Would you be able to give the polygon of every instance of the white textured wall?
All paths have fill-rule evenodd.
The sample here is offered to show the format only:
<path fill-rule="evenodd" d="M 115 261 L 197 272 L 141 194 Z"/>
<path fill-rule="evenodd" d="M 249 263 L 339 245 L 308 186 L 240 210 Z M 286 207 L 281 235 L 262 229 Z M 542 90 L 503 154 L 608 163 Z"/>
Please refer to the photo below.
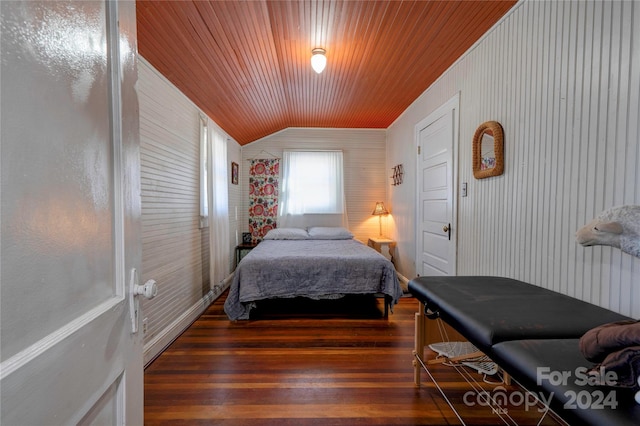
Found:
<path fill-rule="evenodd" d="M 640 99 L 640 2 L 579 2 L 523 1 L 416 100 L 388 130 L 387 167 L 403 162 L 405 169 L 405 184 L 389 189 L 396 227 L 394 233 L 400 244 L 398 266 L 403 275 L 415 276 L 415 157 L 414 125 L 458 92 L 460 96 L 459 182 L 468 182 L 469 197 L 458 199 L 458 275 L 489 274 L 513 277 L 580 298 L 625 314 L 640 318 L 640 260 L 609 247 L 583 248 L 575 243 L 574 232 L 603 209 L 619 204 L 640 204 L 639 143 Z M 476 127 L 486 120 L 498 120 L 505 129 L 505 174 L 499 177 L 482 180 L 474 180 L 471 168 L 471 140 Z"/>
<path fill-rule="evenodd" d="M 159 292 L 153 300 L 145 300 L 142 305 L 146 325 L 145 342 L 145 362 L 151 360 L 204 310 L 216 295 L 210 292 L 209 267 L 209 228 L 199 229 L 200 207 L 199 195 L 200 189 L 199 167 L 200 163 L 200 110 L 174 86 L 163 77 L 146 61 L 141 60 L 139 66 L 139 85 L 141 157 L 142 215 L 142 247 L 143 253 L 141 282 L 151 279 L 157 280 Z M 239 162 L 239 144 L 228 138 L 228 160 Z M 238 223 L 232 215 L 230 219 L 230 247 L 235 247 L 235 230 Z M 238 186 L 229 184 L 229 200 L 235 204 L 240 196 Z M 231 204 L 229 209 L 232 213 L 235 207 Z M 234 257 L 231 249 L 230 265 Z"/>
<path fill-rule="evenodd" d="M 318 128 L 289 128 L 244 146 L 242 150 L 241 181 L 243 202 L 241 230 L 246 232 L 248 228 L 249 189 L 248 182 L 248 159 L 257 158 L 271 158 L 267 152 L 281 158 L 283 150 L 296 149 L 343 150 L 345 177 L 345 188 L 349 223 L 349 227 L 357 239 L 366 242 L 368 238 L 379 234 L 379 219 L 371 215 L 377 201 L 386 201 L 386 184 L 391 181 L 391 170 L 385 167 L 385 131 L 377 129 L 340 129 Z M 390 228 L 386 225 L 392 223 L 392 217 L 385 217 L 383 221 L 383 232 Z"/>

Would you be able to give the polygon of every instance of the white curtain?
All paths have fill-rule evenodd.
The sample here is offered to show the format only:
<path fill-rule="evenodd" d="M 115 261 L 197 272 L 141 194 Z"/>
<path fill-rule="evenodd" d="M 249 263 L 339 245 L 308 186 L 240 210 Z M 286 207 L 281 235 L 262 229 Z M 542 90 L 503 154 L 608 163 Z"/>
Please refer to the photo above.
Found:
<path fill-rule="evenodd" d="M 209 213 L 210 272 L 211 286 L 220 285 L 230 272 L 229 222 L 228 205 L 228 187 L 227 144 L 225 135 L 214 125 L 210 121 L 209 130 L 209 152 L 208 161 L 209 169 L 208 200 L 210 200 Z"/>
<path fill-rule="evenodd" d="M 284 151 L 283 155 L 281 187 L 281 198 L 278 209 L 278 227 L 295 227 L 306 228 L 310 226 L 342 226 L 348 229 L 348 222 L 344 186 L 343 155 L 342 151 Z"/>

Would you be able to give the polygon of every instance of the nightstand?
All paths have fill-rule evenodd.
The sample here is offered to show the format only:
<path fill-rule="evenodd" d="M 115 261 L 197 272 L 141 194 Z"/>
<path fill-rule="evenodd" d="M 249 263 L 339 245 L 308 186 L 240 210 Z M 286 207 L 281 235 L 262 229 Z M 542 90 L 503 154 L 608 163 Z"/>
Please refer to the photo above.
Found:
<path fill-rule="evenodd" d="M 236 247 L 235 249 L 236 267 L 241 260 L 247 254 L 254 248 L 258 245 L 256 244 L 241 244 L 237 246 Z"/>
<path fill-rule="evenodd" d="M 396 242 L 394 240 L 383 237 L 373 237 L 368 239 L 368 246 L 373 248 L 382 254 L 393 263 L 394 261 L 394 251 L 396 246 Z"/>

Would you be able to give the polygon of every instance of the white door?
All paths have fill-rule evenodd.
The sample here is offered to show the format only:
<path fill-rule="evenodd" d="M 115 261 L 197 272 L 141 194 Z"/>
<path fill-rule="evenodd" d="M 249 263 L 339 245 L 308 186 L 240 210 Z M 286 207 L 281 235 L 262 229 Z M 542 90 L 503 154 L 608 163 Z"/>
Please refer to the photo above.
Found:
<path fill-rule="evenodd" d="M 1 402 L 0 421 L 1 425 L 143 424 L 143 381 L 141 334 L 133 333 L 129 299 L 131 271 L 141 265 L 138 110 L 135 84 L 137 79 L 136 58 L 135 2 L 123 1 L 1 1 L 1 213 L 0 382 Z"/>
<path fill-rule="evenodd" d="M 456 96 L 422 121 L 416 127 L 416 138 L 418 147 L 417 182 L 417 254 L 416 269 L 417 275 L 456 275 L 456 214 L 454 202 L 454 150 L 457 128 L 458 106 L 458 97 Z"/>

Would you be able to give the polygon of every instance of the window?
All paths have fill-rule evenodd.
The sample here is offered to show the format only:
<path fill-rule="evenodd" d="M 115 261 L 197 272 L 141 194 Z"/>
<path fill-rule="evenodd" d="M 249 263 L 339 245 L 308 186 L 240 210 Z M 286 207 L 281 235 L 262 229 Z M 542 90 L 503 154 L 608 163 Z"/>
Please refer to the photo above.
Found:
<path fill-rule="evenodd" d="M 201 114 L 200 119 L 200 216 L 200 228 L 209 228 L 209 260 L 211 284 L 212 289 L 220 290 L 219 286 L 229 273 L 229 258 L 230 254 L 229 239 L 228 191 L 227 170 L 227 139 L 221 129 L 213 122 Z"/>
<path fill-rule="evenodd" d="M 283 151 L 282 197 L 279 209 L 279 215 L 329 214 L 345 214 L 344 190 L 343 185 L 343 156 L 341 151 Z"/>
<path fill-rule="evenodd" d="M 208 208 L 209 204 L 208 199 L 208 132 L 207 119 L 201 115 L 200 118 L 200 228 L 208 227 Z"/>
<path fill-rule="evenodd" d="M 228 202 L 228 180 L 227 137 L 218 126 L 212 123 L 209 128 L 209 182 L 209 191 L 208 195 L 209 205 L 208 211 L 209 215 L 209 237 L 211 285 L 218 291 L 222 282 L 228 275 L 230 267 L 230 250 Z"/>

